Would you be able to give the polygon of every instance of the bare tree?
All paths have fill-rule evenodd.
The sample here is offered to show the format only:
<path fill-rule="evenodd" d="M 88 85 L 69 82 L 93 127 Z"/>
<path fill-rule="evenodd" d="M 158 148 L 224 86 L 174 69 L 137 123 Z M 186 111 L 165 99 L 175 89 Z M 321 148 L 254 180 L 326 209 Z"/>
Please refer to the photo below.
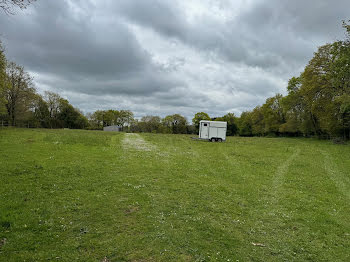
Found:
<path fill-rule="evenodd" d="M 0 9 L 1 9 L 7 14 L 14 14 L 14 8 L 18 7 L 18 8 L 22 9 L 26 9 L 30 4 L 36 1 L 37 0 L 0 0 Z"/>

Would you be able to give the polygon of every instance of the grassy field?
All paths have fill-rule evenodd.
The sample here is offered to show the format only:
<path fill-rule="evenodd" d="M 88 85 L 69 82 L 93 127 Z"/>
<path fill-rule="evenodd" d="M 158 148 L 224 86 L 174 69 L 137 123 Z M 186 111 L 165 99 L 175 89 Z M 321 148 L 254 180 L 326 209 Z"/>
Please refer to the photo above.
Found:
<path fill-rule="evenodd" d="M 2 129 L 0 136 L 0 261 L 207 261 L 350 261 L 350 145 L 333 145 L 330 141 L 320 141 L 311 139 L 230 137 L 226 143 L 213 143 L 192 140 L 186 135 L 133 134 L 72 130 Z"/>

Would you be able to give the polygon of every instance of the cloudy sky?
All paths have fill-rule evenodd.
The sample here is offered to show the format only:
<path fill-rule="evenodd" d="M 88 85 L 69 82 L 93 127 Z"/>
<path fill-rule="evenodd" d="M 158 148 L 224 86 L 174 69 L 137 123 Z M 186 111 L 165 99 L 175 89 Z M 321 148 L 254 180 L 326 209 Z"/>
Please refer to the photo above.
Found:
<path fill-rule="evenodd" d="M 48 90 L 57 92 L 86 113 L 100 109 L 130 109 L 139 117 L 150 114 L 164 116 L 168 114 L 180 113 L 191 119 L 196 112 L 204 111 L 213 116 L 219 116 L 229 112 L 239 115 L 242 111 L 252 109 L 276 93 L 285 93 L 286 85 L 289 78 L 300 73 L 319 45 L 345 37 L 340 21 L 350 19 L 350 0 L 344 0 L 186 0 L 38 0 L 31 7 L 12 16 L 0 12 L 0 38 L 5 46 L 8 58 L 24 66 L 34 77 L 37 89 L 41 92 Z"/>

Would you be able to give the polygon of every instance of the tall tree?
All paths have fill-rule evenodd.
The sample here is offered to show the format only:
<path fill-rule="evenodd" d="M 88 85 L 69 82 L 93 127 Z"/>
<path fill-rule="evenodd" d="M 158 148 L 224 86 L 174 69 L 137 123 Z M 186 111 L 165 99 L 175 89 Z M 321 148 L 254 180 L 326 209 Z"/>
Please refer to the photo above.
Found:
<path fill-rule="evenodd" d="M 102 120 L 104 120 L 103 123 L 104 121 L 104 126 L 109 126 L 114 125 L 116 124 L 116 120 L 119 113 L 117 110 L 108 110 L 104 111 L 104 116 L 103 114 L 104 119 Z"/>
<path fill-rule="evenodd" d="M 88 125 L 88 121 L 84 115 L 78 110 L 71 105 L 67 100 L 61 98 L 60 103 L 60 107 L 58 119 L 60 120 L 62 127 L 66 128 L 77 129 L 82 129 L 87 127 Z"/>
<path fill-rule="evenodd" d="M 123 127 L 125 126 L 129 126 L 133 120 L 134 118 L 134 117 L 133 113 L 129 110 L 120 110 L 118 114 L 116 124 L 117 124 Z"/>
<path fill-rule="evenodd" d="M 104 116 L 105 112 L 101 110 L 98 110 L 94 112 L 91 117 L 91 121 L 92 127 L 98 129 L 102 129 L 104 126 Z"/>
<path fill-rule="evenodd" d="M 266 121 L 264 114 L 264 110 L 263 106 L 258 106 L 254 108 L 250 115 L 250 118 L 247 118 L 251 121 L 252 127 L 251 129 L 252 135 L 256 135 L 259 136 L 264 135 L 268 133 L 266 129 Z"/>
<path fill-rule="evenodd" d="M 33 126 L 38 127 L 48 128 L 51 127 L 52 129 L 52 126 L 50 126 L 50 115 L 49 108 L 47 103 L 40 95 L 36 95 L 35 99 L 34 100 L 34 112 L 32 122 Z"/>
<path fill-rule="evenodd" d="M 343 26 L 346 31 L 347 35 L 345 40 L 327 44 L 320 47 L 309 62 L 300 76 L 291 78 L 287 86 L 288 95 L 284 97 L 277 95 L 266 100 L 265 104 L 260 107 L 256 107 L 252 112 L 247 112 L 242 115 L 240 119 L 240 134 L 248 135 L 250 131 L 254 135 L 274 133 L 276 134 L 281 133 L 288 135 L 317 135 L 323 137 L 343 136 L 344 139 L 350 138 L 350 25 L 344 22 Z"/>
<path fill-rule="evenodd" d="M 276 94 L 275 96 L 267 99 L 265 103 L 261 108 L 264 120 L 264 133 L 267 134 L 278 134 L 279 132 L 279 128 L 284 122 L 285 124 L 285 118 L 282 105 L 282 97 L 284 97 L 280 94 Z"/>
<path fill-rule="evenodd" d="M 138 123 L 140 131 L 143 132 L 153 132 L 157 133 L 160 131 L 161 127 L 161 118 L 158 116 L 154 116 L 148 115 L 150 116 L 145 116 L 141 118 L 141 119 Z"/>
<path fill-rule="evenodd" d="M 0 116 L 6 113 L 6 106 L 5 106 L 7 102 L 6 97 L 6 90 L 8 87 L 8 83 L 6 80 L 6 60 L 3 48 L 1 42 L 0 43 Z"/>
<path fill-rule="evenodd" d="M 253 129 L 252 112 L 246 111 L 244 113 L 243 111 L 238 121 L 239 133 L 240 136 L 252 136 L 253 134 Z"/>
<path fill-rule="evenodd" d="M 33 106 L 33 104 L 35 97 L 35 90 L 33 86 L 32 79 L 29 74 L 25 71 L 23 67 L 19 66 L 12 62 L 7 64 L 6 72 L 7 74 L 8 88 L 5 92 L 5 96 L 7 101 L 6 107 L 8 114 L 10 124 L 14 126 L 19 118 L 23 118 Z"/>
<path fill-rule="evenodd" d="M 60 108 L 61 99 L 62 99 L 60 95 L 56 93 L 48 91 L 46 91 L 44 95 L 44 99 L 47 105 L 49 113 L 49 127 L 51 128 L 55 128 L 59 127 L 59 119 L 58 119 L 60 111 L 59 112 Z"/>
<path fill-rule="evenodd" d="M 197 112 L 192 120 L 192 122 L 196 128 L 196 129 L 198 133 L 199 128 L 199 124 L 201 120 L 211 120 L 211 119 L 207 113 L 203 112 L 198 112 L 198 114 Z"/>
<path fill-rule="evenodd" d="M 175 115 L 170 115 L 166 116 L 163 120 L 164 125 L 171 129 L 171 133 L 178 134 L 183 133 L 187 133 L 187 121 L 185 117 L 179 114 L 173 114 Z"/>

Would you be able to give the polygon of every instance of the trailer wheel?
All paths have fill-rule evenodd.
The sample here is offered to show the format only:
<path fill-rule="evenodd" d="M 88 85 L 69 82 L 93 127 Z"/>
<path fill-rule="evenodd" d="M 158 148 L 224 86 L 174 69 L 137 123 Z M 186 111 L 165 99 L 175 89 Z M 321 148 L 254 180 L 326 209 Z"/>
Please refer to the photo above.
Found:
<path fill-rule="evenodd" d="M 211 138 L 210 140 L 211 142 L 215 142 L 216 141 L 215 138 Z"/>
<path fill-rule="evenodd" d="M 222 138 L 217 138 L 219 139 L 216 141 L 221 142 L 223 141 Z"/>

